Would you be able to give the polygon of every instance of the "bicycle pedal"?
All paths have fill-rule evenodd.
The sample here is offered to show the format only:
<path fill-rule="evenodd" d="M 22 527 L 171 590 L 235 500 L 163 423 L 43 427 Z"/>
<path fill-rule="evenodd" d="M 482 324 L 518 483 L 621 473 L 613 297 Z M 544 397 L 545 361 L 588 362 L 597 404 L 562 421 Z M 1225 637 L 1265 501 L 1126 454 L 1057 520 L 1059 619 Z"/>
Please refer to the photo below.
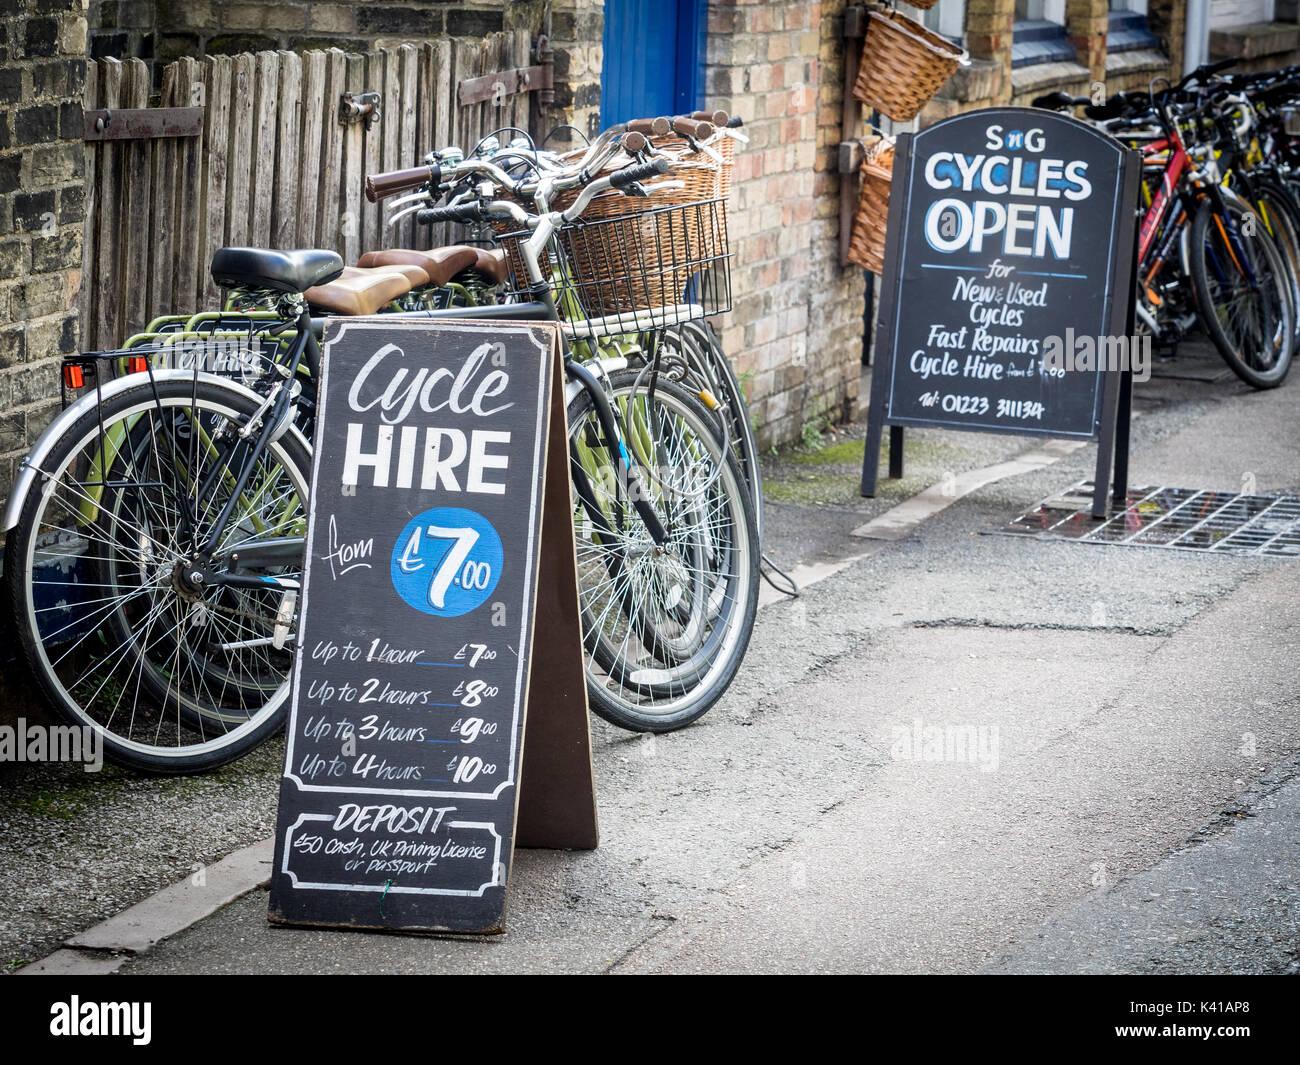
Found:
<path fill-rule="evenodd" d="M 288 640 L 290 627 L 296 611 L 297 590 L 286 590 L 282 598 L 277 613 L 273 636 L 273 646 L 278 650 L 283 650 Z"/>

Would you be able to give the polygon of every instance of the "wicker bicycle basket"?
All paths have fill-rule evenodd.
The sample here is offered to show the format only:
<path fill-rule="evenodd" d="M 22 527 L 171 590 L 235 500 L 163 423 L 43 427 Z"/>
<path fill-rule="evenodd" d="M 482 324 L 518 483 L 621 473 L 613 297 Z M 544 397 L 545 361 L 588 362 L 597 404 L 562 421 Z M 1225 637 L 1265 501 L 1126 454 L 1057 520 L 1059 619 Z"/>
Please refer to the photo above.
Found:
<path fill-rule="evenodd" d="M 861 190 L 848 253 L 849 260 L 878 275 L 882 273 L 891 187 L 894 146 L 892 139 L 878 140 L 866 150 L 860 170 Z"/>
<path fill-rule="evenodd" d="M 655 146 L 670 158 L 671 168 L 667 175 L 641 183 L 649 197 L 629 196 L 614 189 L 596 196 L 583 211 L 582 222 L 616 218 L 644 212 L 648 206 L 652 208 L 673 207 L 725 199 L 722 167 L 707 155 L 687 149 L 684 142 L 657 142 Z M 712 259 L 725 252 L 725 226 L 701 225 L 705 220 L 699 212 L 685 212 L 683 221 L 692 247 L 692 257 L 698 260 Z M 505 240 L 513 226 L 509 221 L 493 224 L 506 252 L 513 276 L 522 279 L 525 275 L 523 260 L 519 256 L 517 239 Z M 551 204 L 551 210 L 563 211 L 572 206 L 581 192 L 580 186 L 557 193 Z M 621 152 L 608 162 L 600 173 L 607 175 L 636 162 Z M 568 163 L 574 163 L 583 153 L 579 150 L 561 158 Z M 544 271 L 549 271 L 549 256 L 542 263 Z M 722 246 L 712 238 L 722 236 Z M 534 204 L 524 204 L 529 209 L 536 209 Z"/>
<path fill-rule="evenodd" d="M 724 199 L 728 199 L 734 180 L 734 165 L 736 145 L 736 138 L 719 129 L 708 139 L 700 143 L 714 155 L 698 151 L 685 139 L 672 134 L 661 137 L 653 137 L 652 141 L 657 149 L 668 152 L 675 160 L 672 174 L 676 176 L 679 166 L 684 161 L 704 169 L 715 171 L 716 185 L 712 194 Z"/>
<path fill-rule="evenodd" d="M 968 54 L 956 44 L 896 11 L 872 11 L 870 15 L 858 74 L 853 90 L 855 97 L 896 121 L 908 121 L 915 117 L 959 66 L 969 62 Z"/>
<path fill-rule="evenodd" d="M 729 255 L 724 202 L 716 198 L 646 207 L 647 199 L 618 196 L 623 204 L 605 203 L 562 228 L 551 240 L 543 268 L 554 273 L 560 316 L 581 332 L 629 331 L 645 327 L 647 311 L 656 325 L 668 325 L 730 310 Z M 517 244 L 530 235 L 525 231 L 500 236 L 512 265 L 522 263 Z M 514 284 L 517 292 L 528 292 L 527 276 L 517 271 Z"/>

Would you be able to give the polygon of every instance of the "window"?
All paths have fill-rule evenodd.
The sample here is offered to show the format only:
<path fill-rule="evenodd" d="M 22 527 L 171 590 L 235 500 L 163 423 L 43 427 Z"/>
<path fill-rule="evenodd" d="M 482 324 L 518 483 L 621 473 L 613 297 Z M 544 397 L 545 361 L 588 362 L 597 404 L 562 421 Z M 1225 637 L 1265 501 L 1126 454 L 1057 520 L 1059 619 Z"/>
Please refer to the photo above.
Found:
<path fill-rule="evenodd" d="M 1015 9 L 1016 18 L 1013 26 L 1012 67 L 1016 68 L 1053 62 L 1074 62 L 1078 54 L 1066 36 L 1065 21 L 1065 0 L 1016 0 Z"/>
<path fill-rule="evenodd" d="M 1107 55 L 1143 50 L 1159 50 L 1162 46 L 1160 41 L 1149 29 L 1146 16 L 1146 0 L 1110 0 L 1110 8 L 1107 38 Z"/>
<path fill-rule="evenodd" d="M 933 31 L 958 43 L 965 43 L 965 0 L 941 0 L 927 10 L 921 10 L 903 1 L 898 6 L 903 13 Z"/>
<path fill-rule="evenodd" d="M 1016 0 L 1015 10 L 1016 14 L 1016 21 L 1046 21 L 1058 24 L 1063 27 L 1065 23 L 1065 0 Z"/>
<path fill-rule="evenodd" d="M 1211 0 L 1209 7 L 1209 29 L 1240 29 L 1248 26 L 1272 21 L 1275 13 L 1275 0 Z"/>
<path fill-rule="evenodd" d="M 936 5 L 923 13 L 923 24 L 929 29 L 957 42 L 965 42 L 965 0 L 940 0 Z"/>

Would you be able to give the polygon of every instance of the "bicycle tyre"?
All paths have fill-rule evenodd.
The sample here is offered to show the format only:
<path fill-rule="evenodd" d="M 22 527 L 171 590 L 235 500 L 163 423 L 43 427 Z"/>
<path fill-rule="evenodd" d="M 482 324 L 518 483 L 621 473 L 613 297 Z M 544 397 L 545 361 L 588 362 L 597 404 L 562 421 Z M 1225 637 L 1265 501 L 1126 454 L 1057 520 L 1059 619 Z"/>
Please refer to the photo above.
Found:
<path fill-rule="evenodd" d="M 113 395 L 69 426 L 42 463 L 45 486 L 28 494 L 6 544 L 5 584 L 22 661 L 52 711 L 69 725 L 93 728 L 102 738 L 105 758 L 116 764 L 151 773 L 176 774 L 210 770 L 247 754 L 282 728 L 287 717 L 290 653 L 266 654 L 283 676 L 270 699 L 258 686 L 210 688 L 184 646 L 196 612 L 218 615 L 200 622 L 218 632 L 264 633 L 271 617 L 228 621 L 222 630 L 216 607 L 195 608 L 196 598 L 184 600 L 171 574 L 182 555 L 175 479 L 158 450 L 151 453 L 150 480 L 116 481 L 95 470 L 114 468 L 103 459 L 146 418 L 188 411 L 193 425 L 221 429 L 246 423 L 258 408 L 258 399 L 202 381 L 142 377 L 141 383 Z M 288 431 L 267 447 L 262 460 L 286 493 L 283 517 L 305 509 L 310 476 L 310 454 L 300 434 Z M 102 599 L 83 577 L 117 562 L 142 576 L 132 591 L 115 584 Z M 159 697 L 157 679 L 167 674 L 176 680 L 172 698 Z M 123 621 L 140 626 L 136 640 L 122 640 Z M 149 657 L 159 645 L 169 657 L 162 663 Z M 48 606 L 51 599 L 71 600 L 72 608 Z M 138 523 L 148 513 L 150 525 Z"/>
<path fill-rule="evenodd" d="M 724 455 L 710 413 L 696 397 L 675 382 L 661 378 L 655 384 L 654 401 L 673 422 L 680 449 L 702 462 L 701 481 L 714 471 L 706 466 L 721 461 L 722 470 L 705 496 L 710 522 L 678 529 L 661 551 L 657 550 L 628 499 L 602 498 L 600 515 L 594 517 L 580 485 L 575 493 L 575 534 L 577 538 L 580 601 L 589 699 L 592 710 L 615 725 L 633 731 L 667 732 L 684 727 L 701 717 L 723 694 L 737 672 L 748 645 L 757 608 L 760 552 L 753 508 L 735 455 Z M 575 397 L 568 409 L 571 461 L 580 462 L 584 436 L 598 434 L 592 400 L 584 390 Z M 702 621 L 709 629 L 701 633 L 695 647 L 674 660 L 663 652 L 668 629 Z M 609 376 L 606 387 L 616 407 L 631 394 L 637 374 L 622 370 Z M 691 584 L 690 607 L 683 611 L 676 588 Z M 649 402 L 644 388 L 636 394 L 639 405 Z M 609 535 L 590 526 L 608 522 Z M 695 568 L 680 558 L 689 549 Z M 701 554 L 709 555 L 710 566 L 698 564 Z M 699 595 L 707 596 L 707 608 L 701 612 Z"/>
<path fill-rule="evenodd" d="M 1294 346 L 1294 308 L 1289 294 L 1285 261 L 1259 218 L 1248 208 L 1229 199 L 1225 209 L 1237 219 L 1255 219 L 1249 233 L 1244 225 L 1234 225 L 1240 246 L 1257 281 L 1253 287 L 1236 264 L 1236 249 L 1225 244 L 1215 206 L 1207 200 L 1195 214 L 1190 235 L 1189 268 L 1201 321 L 1226 363 L 1239 378 L 1258 389 L 1277 387 L 1287 376 Z"/>
<path fill-rule="evenodd" d="M 1289 188 L 1277 182 L 1264 181 L 1257 184 L 1256 210 L 1266 222 L 1270 235 L 1282 256 L 1293 307 L 1293 328 L 1294 344 L 1300 344 L 1300 211 Z"/>

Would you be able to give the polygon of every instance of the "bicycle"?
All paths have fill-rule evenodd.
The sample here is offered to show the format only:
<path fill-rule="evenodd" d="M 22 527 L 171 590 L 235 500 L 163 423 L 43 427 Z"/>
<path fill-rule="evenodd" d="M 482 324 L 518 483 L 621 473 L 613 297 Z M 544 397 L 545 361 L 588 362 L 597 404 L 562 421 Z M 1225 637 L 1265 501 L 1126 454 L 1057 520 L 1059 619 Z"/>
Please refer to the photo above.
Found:
<path fill-rule="evenodd" d="M 1198 320 L 1236 376 L 1257 388 L 1274 388 L 1285 379 L 1300 332 L 1300 278 L 1291 267 L 1300 261 L 1300 246 L 1284 252 L 1287 234 L 1281 209 L 1268 213 L 1277 204 L 1275 187 L 1234 165 L 1240 153 L 1235 139 L 1240 130 L 1223 115 L 1224 87 L 1208 80 L 1232 62 L 1202 66 L 1165 91 L 1117 93 L 1100 106 L 1058 93 L 1037 99 L 1034 104 L 1059 109 L 1078 106 L 1103 129 L 1144 152 L 1143 215 L 1139 228 L 1137 321 L 1158 341 L 1175 345 Z M 1228 187 L 1233 180 L 1242 193 Z"/>
<path fill-rule="evenodd" d="M 43 694 L 64 720 L 100 731 L 109 760 L 148 771 L 185 772 L 215 767 L 247 752 L 281 728 L 285 718 L 305 526 L 313 381 L 318 377 L 320 326 L 301 294 L 340 275 L 344 266 L 334 253 L 222 249 L 211 264 L 218 285 L 257 295 L 267 310 L 207 312 L 108 353 L 87 353 L 64 361 L 64 386 L 84 391 L 51 425 L 23 464 L 6 512 L 7 592 L 23 657 Z M 562 322 L 569 345 L 565 360 L 574 451 L 575 524 L 590 536 L 583 546 L 589 687 L 593 708 L 630 728 L 677 729 L 707 711 L 733 677 L 748 642 L 757 603 L 758 535 L 743 477 L 721 438 L 719 419 L 678 383 L 655 375 L 639 392 L 616 359 L 601 354 L 585 365 L 575 356 L 576 338 L 599 349 L 601 318 Z M 567 210 L 532 215 L 511 201 L 489 207 L 525 225 L 517 243 L 532 300 L 494 306 L 398 312 L 407 316 L 561 320 L 556 303 L 578 308 L 582 286 L 600 284 L 563 267 L 591 198 L 665 172 L 658 158 L 594 178 L 599 166 L 512 185 L 517 193 L 578 192 Z M 625 140 L 615 132 L 588 152 L 592 162 L 611 159 Z M 674 315 L 637 310 L 630 317 L 646 329 L 665 325 Z M 711 260 L 725 268 L 725 239 Z M 482 173 L 482 164 L 467 161 L 463 174 Z M 545 276 L 539 255 L 559 268 Z"/>

